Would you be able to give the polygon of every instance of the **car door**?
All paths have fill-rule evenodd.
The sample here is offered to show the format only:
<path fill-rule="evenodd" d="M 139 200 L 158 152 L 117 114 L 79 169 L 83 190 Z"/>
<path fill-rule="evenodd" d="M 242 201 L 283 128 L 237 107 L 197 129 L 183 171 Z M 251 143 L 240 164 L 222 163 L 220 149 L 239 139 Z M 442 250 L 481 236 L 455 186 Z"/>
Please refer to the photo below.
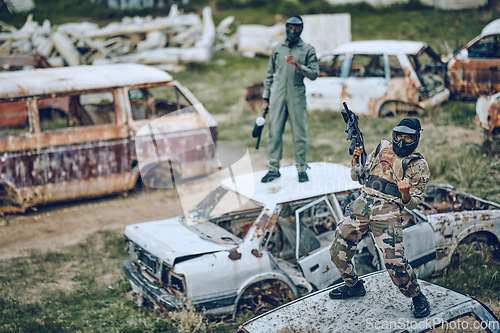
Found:
<path fill-rule="evenodd" d="M 306 90 L 307 110 L 327 110 L 340 111 L 342 107 L 341 98 L 343 79 L 341 75 L 346 56 L 342 54 L 340 55 L 327 55 L 319 59 L 320 65 L 320 75 L 316 80 L 312 81 L 306 78 L 305 80 Z"/>
<path fill-rule="evenodd" d="M 403 229 L 403 240 L 405 252 L 405 256 L 419 278 L 425 277 L 429 275 L 434 271 L 436 262 L 436 245 L 434 233 L 434 229 L 432 228 L 431 224 L 425 221 L 421 221 Z"/>
<path fill-rule="evenodd" d="M 377 102 L 387 94 L 389 79 L 387 68 L 387 57 L 381 54 L 354 54 L 349 65 L 347 76 L 343 84 L 341 100 L 347 103 L 350 108 L 357 114 L 368 115 L 377 115 L 378 111 L 376 108 Z"/>
<path fill-rule="evenodd" d="M 295 211 L 296 229 L 296 236 L 295 256 L 306 280 L 319 289 L 324 288 L 340 278 L 340 275 L 330 258 L 329 249 L 333 238 L 337 223 L 332 206 L 329 200 L 324 196 L 300 208 Z"/>

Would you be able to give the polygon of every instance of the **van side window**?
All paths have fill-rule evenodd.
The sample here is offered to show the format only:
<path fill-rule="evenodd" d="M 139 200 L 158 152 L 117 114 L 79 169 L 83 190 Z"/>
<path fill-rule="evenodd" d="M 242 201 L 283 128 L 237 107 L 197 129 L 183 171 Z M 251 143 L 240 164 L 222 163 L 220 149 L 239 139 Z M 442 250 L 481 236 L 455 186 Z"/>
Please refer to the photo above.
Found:
<path fill-rule="evenodd" d="M 342 55 L 327 55 L 319 59 L 320 72 L 320 76 L 325 77 L 340 77 L 342 66 L 345 59 L 345 55 L 341 54 Z"/>
<path fill-rule="evenodd" d="M 69 127 L 97 125 L 104 124 L 116 123 L 116 117 L 113 94 L 110 90 L 105 92 L 101 92 L 78 94 L 67 96 L 51 98 L 39 98 L 37 102 L 40 118 L 40 126 L 42 131 L 61 129 Z"/>
<path fill-rule="evenodd" d="M 390 77 L 393 78 L 404 77 L 404 72 L 402 67 L 399 61 L 395 55 L 389 55 L 388 58 L 389 63 Z"/>
<path fill-rule="evenodd" d="M 385 77 L 384 63 L 382 55 L 365 55 L 357 54 L 352 57 L 352 62 L 349 74 L 349 77 L 377 77 L 381 78 Z"/>
<path fill-rule="evenodd" d="M 164 85 L 162 86 L 129 89 L 129 96 L 131 104 L 132 114 L 134 120 L 148 119 L 152 119 L 173 113 L 177 114 L 182 113 L 195 113 L 196 111 L 188 100 L 175 85 Z"/>
<path fill-rule="evenodd" d="M 21 135 L 27 133 L 29 133 L 30 129 L 29 125 L 28 108 L 28 104 L 26 100 L 16 101 L 4 102 L 0 103 L 0 137 L 4 137 L 14 135 Z"/>

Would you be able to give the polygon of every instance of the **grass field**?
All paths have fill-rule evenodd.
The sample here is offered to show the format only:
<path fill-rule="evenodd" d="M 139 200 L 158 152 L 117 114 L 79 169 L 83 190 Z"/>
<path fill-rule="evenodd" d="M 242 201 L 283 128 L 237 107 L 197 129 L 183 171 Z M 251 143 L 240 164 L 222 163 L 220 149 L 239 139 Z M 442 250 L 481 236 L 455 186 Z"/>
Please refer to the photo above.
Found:
<path fill-rule="evenodd" d="M 233 332 L 239 323 L 228 321 L 210 321 L 202 315 L 188 309 L 169 316 L 151 308 L 137 307 L 130 299 L 130 286 L 121 271 L 121 265 L 126 256 L 121 232 L 103 231 L 76 245 L 59 250 L 40 253 L 34 252 L 26 257 L 0 261 L 0 332 Z M 437 51 L 444 53 L 466 42 L 478 34 L 483 26 L 500 15 L 498 6 L 475 10 L 447 12 L 412 4 L 380 9 L 371 8 L 365 5 L 332 7 L 321 1 L 278 1 L 274 7 L 264 5 L 256 8 L 237 8 L 236 1 L 217 1 L 219 8 L 213 12 L 217 22 L 229 15 L 234 15 L 237 23 L 275 24 L 278 14 L 286 15 L 294 11 L 306 13 L 331 12 L 350 12 L 352 19 L 352 35 L 354 40 L 383 38 L 416 39 L 429 42 Z M 450 101 L 421 118 L 423 129 L 420 150 L 429 162 L 432 183 L 449 183 L 457 188 L 500 203 L 500 170 L 499 155 L 483 142 L 482 132 L 474 125 L 474 102 Z M 242 141 L 252 150 L 256 140 L 250 136 L 255 115 L 247 111 L 243 102 L 243 88 L 249 84 L 263 81 L 267 58 L 242 58 L 228 52 L 221 52 L 214 55 L 212 63 L 194 66 L 187 71 L 173 75 L 188 86 L 219 122 L 219 140 Z M 492 307 L 496 314 L 500 316 L 500 288 L 499 263 L 494 257 L 484 255 L 484 248 L 470 246 L 462 249 L 460 266 L 447 270 L 442 275 L 429 280 L 452 289 L 475 296 Z M 309 161 L 333 161 L 347 165 L 349 161 L 342 117 L 337 113 L 315 112 L 309 114 Z M 43 18 L 49 18 L 54 24 L 87 17 L 99 18 L 102 22 L 118 18 L 123 15 L 150 14 L 147 10 L 139 12 L 117 12 L 91 7 L 89 2 L 81 1 L 75 8 L 73 2 L 43 0 L 36 3 L 35 20 L 42 22 Z M 373 119 L 362 118 L 359 125 L 363 131 L 367 150 L 374 149 L 380 139 L 389 137 L 392 128 L 398 120 L 393 118 Z M 288 126 L 285 133 L 284 163 L 293 163 L 293 152 L 290 130 Z M 19 27 L 25 20 L 25 15 L 8 15 L 5 8 L 0 8 L 0 19 Z M 265 160 L 265 149 L 261 149 L 256 154 Z M 203 1 L 193 1 L 192 6 L 207 3 Z"/>

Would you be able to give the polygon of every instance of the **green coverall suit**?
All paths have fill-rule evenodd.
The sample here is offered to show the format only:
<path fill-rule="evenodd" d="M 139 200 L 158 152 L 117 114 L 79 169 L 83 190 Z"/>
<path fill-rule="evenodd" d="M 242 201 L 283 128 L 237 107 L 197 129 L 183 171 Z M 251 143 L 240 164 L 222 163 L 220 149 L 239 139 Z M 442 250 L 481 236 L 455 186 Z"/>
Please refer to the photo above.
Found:
<path fill-rule="evenodd" d="M 319 76 L 319 65 L 314 47 L 300 40 L 290 48 L 286 40 L 274 47 L 268 64 L 264 86 L 263 99 L 269 99 L 269 133 L 267 151 L 269 160 L 268 167 L 270 172 L 278 172 L 282 156 L 282 137 L 287 119 L 290 118 L 296 164 L 298 172 L 305 172 L 308 166 L 306 161 L 307 151 L 306 97 L 305 92 L 304 77 L 314 80 Z M 287 64 L 286 59 L 291 54 L 302 68 L 298 70 L 291 64 Z"/>

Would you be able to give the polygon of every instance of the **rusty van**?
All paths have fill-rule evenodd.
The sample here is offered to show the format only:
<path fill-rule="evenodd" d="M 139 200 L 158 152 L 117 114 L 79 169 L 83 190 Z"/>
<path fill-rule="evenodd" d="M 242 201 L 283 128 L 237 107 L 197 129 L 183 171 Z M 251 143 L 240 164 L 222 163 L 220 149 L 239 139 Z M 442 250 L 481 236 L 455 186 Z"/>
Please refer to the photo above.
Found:
<path fill-rule="evenodd" d="M 149 66 L 134 64 L 111 65 L 52 68 L 0 73 L 0 213 L 21 212 L 30 207 L 54 202 L 106 195 L 130 190 L 140 181 L 146 185 L 154 187 L 164 187 L 160 180 L 175 175 L 177 180 L 199 176 L 212 172 L 218 124 L 191 92 L 168 73 Z"/>

